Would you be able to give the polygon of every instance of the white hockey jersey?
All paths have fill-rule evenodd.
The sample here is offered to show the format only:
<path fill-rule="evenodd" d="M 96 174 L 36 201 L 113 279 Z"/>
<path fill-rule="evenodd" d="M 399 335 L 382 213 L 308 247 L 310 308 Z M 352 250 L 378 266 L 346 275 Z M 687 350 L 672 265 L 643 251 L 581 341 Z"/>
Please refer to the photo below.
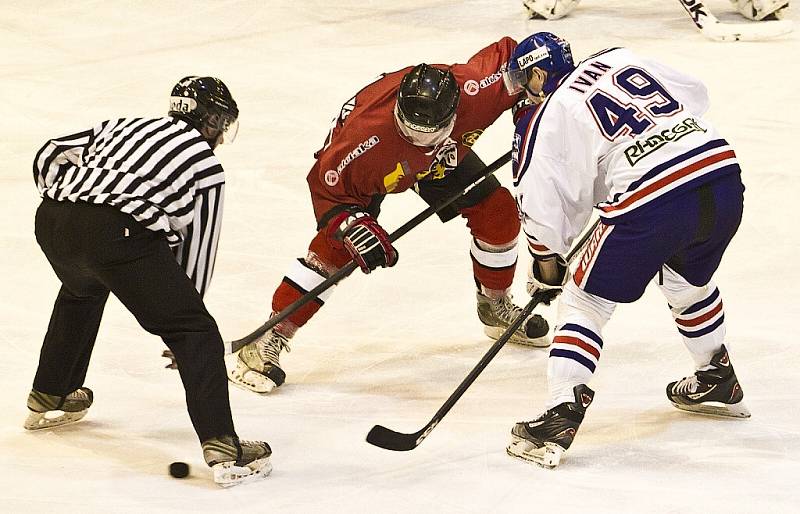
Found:
<path fill-rule="evenodd" d="M 536 110 L 532 109 L 518 120 L 513 145 L 514 183 L 523 226 L 535 255 L 565 254 L 589 220 L 593 207 L 600 209 L 604 223 L 612 224 L 636 214 L 637 209 L 648 208 L 727 173 L 740 172 L 733 150 L 702 117 L 710 105 L 706 89 L 700 81 L 661 64 L 641 58 L 625 48 L 614 48 L 596 54 L 582 62 Z"/>

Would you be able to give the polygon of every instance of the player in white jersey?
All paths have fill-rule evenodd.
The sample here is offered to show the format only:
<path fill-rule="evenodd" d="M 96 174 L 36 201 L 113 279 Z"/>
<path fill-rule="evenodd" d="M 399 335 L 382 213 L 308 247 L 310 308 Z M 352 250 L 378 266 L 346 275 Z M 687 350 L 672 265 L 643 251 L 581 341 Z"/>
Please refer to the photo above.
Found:
<path fill-rule="evenodd" d="M 697 367 L 693 375 L 667 385 L 667 397 L 680 409 L 711 414 L 745 417 L 750 415 L 742 401 L 743 396 L 724 344 L 725 326 L 720 295 L 711 278 L 740 223 L 744 191 L 735 154 L 729 145 L 703 117 L 709 103 L 706 89 L 700 81 L 620 47 L 602 51 L 574 66 L 569 44 L 551 33 L 536 33 L 520 43 L 502 73 L 510 95 L 525 91 L 536 105 L 518 119 L 512 152 L 517 199 L 533 260 L 528 282 L 528 292 L 544 291 L 553 299 L 563 288 L 553 344 L 548 361 L 549 398 L 545 412 L 533 421 L 515 424 L 508 454 L 549 467 L 558 465 L 562 453 L 569 447 L 595 392 L 587 387 L 603 348 L 602 330 L 618 302 L 632 302 L 641 297 L 648 282 L 653 278 L 667 298 L 678 329 Z M 562 258 L 589 220 L 594 207 L 600 211 L 600 220 L 570 281 L 568 264 Z"/>

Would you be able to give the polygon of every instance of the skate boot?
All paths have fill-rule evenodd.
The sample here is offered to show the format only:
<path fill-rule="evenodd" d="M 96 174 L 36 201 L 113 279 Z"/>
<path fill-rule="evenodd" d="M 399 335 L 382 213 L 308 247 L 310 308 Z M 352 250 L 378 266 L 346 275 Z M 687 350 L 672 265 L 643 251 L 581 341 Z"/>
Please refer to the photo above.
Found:
<path fill-rule="evenodd" d="M 511 295 L 503 295 L 497 298 L 490 298 L 479 291 L 476 293 L 477 299 L 477 311 L 479 319 L 484 325 L 485 334 L 496 341 L 516 319 L 523 310 L 512 302 Z M 550 345 L 549 326 L 546 320 L 539 315 L 533 315 L 515 331 L 509 341 L 518 344 L 539 347 L 546 347 Z"/>
<path fill-rule="evenodd" d="M 27 406 L 30 412 L 24 423 L 24 429 L 33 430 L 45 429 L 77 422 L 85 416 L 93 401 L 93 393 L 88 387 L 82 387 L 64 396 L 57 396 L 44 393 L 31 389 L 27 402 Z"/>
<path fill-rule="evenodd" d="M 236 353 L 226 356 L 226 364 L 229 379 L 233 384 L 260 394 L 265 394 L 271 392 L 273 388 L 277 387 L 283 384 L 285 380 L 285 372 L 280 368 L 279 358 L 280 352 L 284 349 L 290 351 L 287 338 L 281 334 L 271 329 L 258 339 L 248 344 Z"/>
<path fill-rule="evenodd" d="M 712 415 L 749 418 L 751 414 L 743 402 L 743 393 L 733 369 L 726 349 L 724 344 L 713 357 L 707 369 L 698 371 L 693 375 L 667 385 L 666 394 L 676 408 L 688 411 Z"/>
<path fill-rule="evenodd" d="M 581 384 L 574 387 L 575 402 L 568 402 L 562 403 L 548 410 L 532 421 L 516 423 L 512 430 L 512 442 L 507 448 L 507 453 L 511 456 L 534 463 L 547 468 L 554 468 L 559 465 L 562 455 L 571 445 L 578 429 L 584 417 L 586 410 L 593 400 L 594 392 L 585 385 Z"/>
<path fill-rule="evenodd" d="M 221 436 L 206 440 L 202 444 L 204 459 L 213 472 L 215 482 L 224 487 L 228 487 L 264 479 L 273 469 L 269 460 L 271 454 L 271 448 L 266 442 L 258 441 L 241 441 L 235 436 Z"/>

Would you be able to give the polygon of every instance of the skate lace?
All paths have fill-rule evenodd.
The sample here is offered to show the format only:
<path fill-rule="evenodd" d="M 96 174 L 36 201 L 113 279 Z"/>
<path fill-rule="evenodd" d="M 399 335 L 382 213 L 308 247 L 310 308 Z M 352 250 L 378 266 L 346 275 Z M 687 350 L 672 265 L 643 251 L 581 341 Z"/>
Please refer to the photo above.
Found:
<path fill-rule="evenodd" d="M 511 295 L 507 295 L 496 300 L 496 307 L 495 311 L 496 315 L 509 324 L 510 324 L 522 313 L 522 309 L 513 303 Z"/>
<path fill-rule="evenodd" d="M 89 397 L 87 392 L 83 389 L 77 389 L 67 395 L 66 399 L 71 400 L 80 400 L 89 401 Z"/>
<path fill-rule="evenodd" d="M 695 393 L 698 388 L 699 382 L 696 376 L 692 374 L 692 376 L 684 378 L 677 382 L 673 388 L 674 394 L 688 394 Z"/>
<path fill-rule="evenodd" d="M 279 356 L 281 351 L 285 349 L 287 353 L 291 351 L 287 340 L 283 335 L 273 332 L 272 332 L 269 337 L 260 344 L 258 348 L 260 357 L 263 361 L 273 363 L 271 364 L 279 365 Z"/>

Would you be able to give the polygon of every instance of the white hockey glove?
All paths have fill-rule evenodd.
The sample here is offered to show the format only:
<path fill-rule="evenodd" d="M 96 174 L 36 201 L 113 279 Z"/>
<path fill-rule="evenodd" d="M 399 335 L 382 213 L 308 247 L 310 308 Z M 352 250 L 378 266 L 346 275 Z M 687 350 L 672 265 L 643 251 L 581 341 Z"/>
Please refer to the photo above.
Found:
<path fill-rule="evenodd" d="M 575 8 L 579 4 L 580 0 L 523 0 L 523 5 L 528 13 L 529 19 L 541 19 L 554 20 L 565 16 Z"/>
<path fill-rule="evenodd" d="M 526 287 L 528 294 L 532 296 L 537 292 L 542 298 L 541 303 L 547 305 L 559 295 L 570 276 L 569 264 L 560 256 L 544 259 L 534 259 L 529 269 Z"/>

